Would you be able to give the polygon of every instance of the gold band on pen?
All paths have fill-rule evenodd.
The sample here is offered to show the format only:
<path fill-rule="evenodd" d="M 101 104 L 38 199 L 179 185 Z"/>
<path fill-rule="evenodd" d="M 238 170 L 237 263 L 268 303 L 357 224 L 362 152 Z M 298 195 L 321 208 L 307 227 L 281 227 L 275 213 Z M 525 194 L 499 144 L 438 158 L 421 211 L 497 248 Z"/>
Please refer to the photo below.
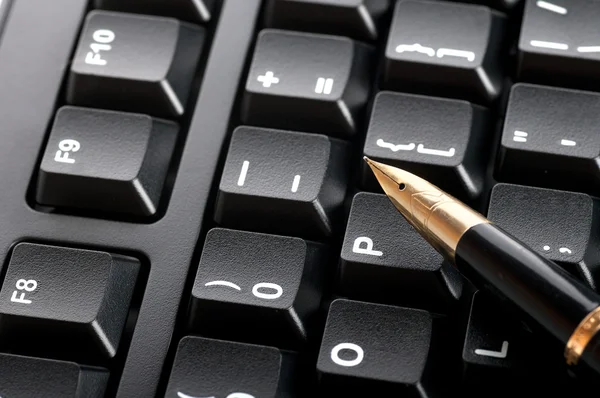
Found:
<path fill-rule="evenodd" d="M 587 315 L 580 323 L 571 336 L 567 343 L 565 350 L 565 357 L 568 365 L 576 365 L 591 339 L 600 331 L 600 306 L 599 306 Z"/>

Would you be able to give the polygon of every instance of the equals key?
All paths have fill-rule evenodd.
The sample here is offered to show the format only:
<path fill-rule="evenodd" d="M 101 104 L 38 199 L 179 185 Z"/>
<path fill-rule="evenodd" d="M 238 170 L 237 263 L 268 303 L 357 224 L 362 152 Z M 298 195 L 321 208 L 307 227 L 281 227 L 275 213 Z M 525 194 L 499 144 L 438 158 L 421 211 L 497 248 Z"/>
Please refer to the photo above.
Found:
<path fill-rule="evenodd" d="M 215 219 L 222 226 L 263 232 L 314 237 L 331 235 L 345 195 L 347 179 L 347 145 L 339 140 L 319 135 L 250 127 L 240 127 L 234 131 L 218 194 Z"/>

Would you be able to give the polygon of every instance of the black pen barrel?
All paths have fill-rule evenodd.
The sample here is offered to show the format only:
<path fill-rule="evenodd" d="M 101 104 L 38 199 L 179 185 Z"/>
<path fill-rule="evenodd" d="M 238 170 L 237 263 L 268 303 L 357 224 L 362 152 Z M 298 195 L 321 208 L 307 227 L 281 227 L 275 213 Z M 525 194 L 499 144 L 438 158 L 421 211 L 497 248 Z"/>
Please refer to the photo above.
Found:
<path fill-rule="evenodd" d="M 510 301 L 513 307 L 518 307 L 529 318 L 533 319 L 561 341 L 566 344 L 583 319 L 600 305 L 600 297 L 559 266 L 535 252 L 495 225 L 484 222 L 467 230 L 460 239 L 455 254 L 455 262 L 458 269 L 478 287 L 489 290 Z M 598 362 L 600 357 L 596 355 Z"/>

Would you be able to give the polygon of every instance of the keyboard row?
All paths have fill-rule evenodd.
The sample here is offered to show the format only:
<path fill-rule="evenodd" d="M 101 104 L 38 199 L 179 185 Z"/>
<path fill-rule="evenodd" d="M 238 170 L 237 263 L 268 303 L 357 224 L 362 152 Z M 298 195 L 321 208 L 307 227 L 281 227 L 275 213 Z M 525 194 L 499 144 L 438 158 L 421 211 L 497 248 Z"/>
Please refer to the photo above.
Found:
<path fill-rule="evenodd" d="M 178 135 L 179 124 L 159 118 L 178 119 L 184 112 L 191 83 L 202 48 L 204 32 L 201 28 L 164 18 L 100 11 L 89 13 L 69 76 L 67 102 L 87 109 L 68 107 L 58 112 L 39 172 L 35 200 L 40 205 L 143 217 L 156 216 Z M 487 8 L 438 2 L 402 1 L 397 4 L 383 67 L 383 89 L 437 95 L 432 97 L 386 91 L 379 92 L 373 105 L 363 151 L 364 155 L 408 169 L 426 177 L 465 201 L 476 202 L 485 190 L 486 163 L 493 149 L 495 125 L 489 113 L 469 91 L 486 91 L 498 96 L 502 91 L 500 74 L 487 70 L 483 60 L 495 66 L 500 65 L 501 50 L 488 33 L 494 12 Z M 317 133 L 346 138 L 360 130 L 370 92 L 370 78 L 375 55 L 370 45 L 342 37 L 268 29 L 259 34 L 242 101 L 242 122 L 248 125 Z M 495 175 L 501 181 L 599 194 L 597 161 L 600 151 L 591 127 L 597 122 L 595 107 L 600 97 L 594 93 L 519 83 L 511 88 Z M 463 50 L 427 59 L 428 51 L 421 44 L 397 45 L 421 42 L 424 26 L 428 29 L 427 39 L 441 42 L 430 48 L 441 47 L 447 39 L 485 42 L 454 47 L 481 49 L 472 56 Z M 239 181 L 247 167 L 254 169 L 261 159 L 252 159 L 252 148 L 238 158 Z M 361 187 L 368 190 L 378 189 L 369 171 L 363 168 Z M 236 211 L 222 212 L 230 203 L 221 204 L 218 217 L 224 219 L 238 218 Z M 550 12 L 528 3 L 524 28 L 529 14 Z M 316 228 L 329 235 L 331 227 L 325 218 Z M 304 170 L 290 171 L 293 188 Z M 328 202 L 332 210 L 341 203 L 339 195 Z M 263 191 L 277 196 L 276 186 Z M 449 84 L 456 85 L 458 91 L 446 90 Z M 425 81 L 437 90 L 428 91 Z M 151 71 L 140 65 L 153 65 Z M 559 63 L 547 62 L 545 68 Z M 464 100 L 438 97 L 453 96 Z M 81 129 L 82 123 L 93 128 Z M 431 81 L 434 76 L 445 81 Z M 128 134 L 117 134 L 125 128 Z"/>
<path fill-rule="evenodd" d="M 155 214 L 176 141 L 178 126 L 174 123 L 141 115 L 68 106 L 58 111 L 41 165 L 37 193 L 38 203 L 147 215 Z M 314 230 L 327 237 L 332 233 L 332 216 L 342 204 L 348 180 L 349 146 L 342 141 L 315 134 L 296 133 L 241 126 L 234 133 L 221 185 L 216 220 L 224 225 L 268 224 L 284 215 L 299 222 L 281 232 L 299 234 Z M 485 191 L 485 179 L 494 139 L 492 122 L 486 110 L 464 101 L 380 91 L 375 100 L 363 150 L 365 156 L 410 170 L 426 178 L 465 201 L 476 203 Z M 598 162 L 600 146 L 593 128 L 600 120 L 595 110 L 600 100 L 600 94 L 524 84 L 512 87 L 498 156 L 496 177 L 502 181 L 598 194 L 600 190 Z M 369 168 L 362 166 L 361 186 L 368 190 L 379 190 Z M 280 200 L 290 202 L 274 209 L 264 204 Z M 256 201 L 241 200 L 240 196 L 263 197 Z M 127 129 L 126 137 L 119 131 Z"/>
<path fill-rule="evenodd" d="M 382 381 L 377 375 L 386 358 L 377 357 L 390 351 L 376 344 L 396 344 L 394 339 L 424 339 L 418 350 L 407 342 L 397 346 L 397 355 L 404 357 L 403 346 L 419 360 L 424 370 L 431 349 L 428 335 L 421 335 L 420 321 L 428 328 L 436 314 L 455 315 L 464 298 L 472 293 L 471 287 L 406 222 L 384 195 L 362 192 L 353 199 L 334 284 L 334 296 L 344 296 L 363 304 L 341 301 L 331 307 L 322 341 L 318 368 L 326 375 L 330 373 L 366 381 L 365 387 Z M 326 281 L 333 272 L 330 248 L 323 244 L 301 238 L 220 228 L 214 228 L 207 235 L 193 286 L 185 329 L 203 338 L 187 338 L 211 345 L 210 339 L 245 343 L 302 353 L 319 338 L 322 326 L 319 315 Z M 0 294 L 0 341 L 8 352 L 47 353 L 50 358 L 59 357 L 85 363 L 102 364 L 116 355 L 125 325 L 140 265 L 137 259 L 103 252 L 26 243 L 21 243 L 13 250 Z M 600 257 L 597 252 L 598 238 L 594 231 L 598 218 L 598 201 L 585 194 L 505 184 L 499 184 L 492 190 L 489 218 L 593 287 L 598 287 Z M 520 338 L 495 326 L 499 319 L 489 311 L 479 311 L 474 303 L 468 323 L 475 329 L 464 336 L 463 361 L 482 365 L 491 378 L 502 378 L 499 368 L 512 367 L 506 356 L 506 346 L 515 347 L 522 343 Z M 180 388 L 197 386 L 189 370 L 178 370 L 177 360 L 172 383 Z M 391 319 L 416 318 L 408 322 L 414 330 L 414 336 L 405 336 Z M 345 362 L 358 364 L 369 344 L 372 367 L 353 367 Z M 372 341 L 371 327 L 385 325 L 388 334 Z M 410 384 L 411 378 L 401 379 L 396 372 L 390 381 L 395 386 Z M 200 373 L 205 369 L 193 361 L 187 365 Z M 0 367 L 0 374 L 13 376 L 9 367 Z M 384 320 L 378 321 L 374 315 L 381 308 Z M 336 358 L 327 352 L 339 345 Z M 332 380 L 335 389 L 347 384 Z M 339 310 L 348 304 L 360 309 Z M 328 334 L 335 337 L 336 344 L 329 343 Z M 398 310 L 401 316 L 384 315 Z M 178 381 L 177 371 L 187 376 Z M 449 347 L 457 347 L 456 342 L 446 342 Z"/>
<path fill-rule="evenodd" d="M 505 392 L 517 387 L 521 391 L 535 387 L 538 393 L 549 388 L 536 386 L 545 376 L 558 374 L 557 361 L 548 361 L 540 343 L 534 341 L 531 334 L 511 318 L 497 311 L 489 299 L 477 293 L 472 300 L 470 312 L 459 344 L 453 333 L 448 333 L 446 321 L 426 311 L 340 299 L 331 304 L 315 368 L 306 365 L 310 359 L 301 353 L 268 346 L 189 336 L 179 342 L 165 397 L 170 398 L 205 397 L 247 398 L 316 396 L 315 383 L 322 396 L 342 396 L 356 397 L 375 392 L 395 394 L 402 392 L 405 396 L 425 398 L 455 391 L 458 380 L 462 379 L 472 392 L 485 391 L 498 388 Z M 103 398 L 109 374 L 104 368 L 70 362 L 35 358 L 9 354 L 0 354 L 0 375 L 3 381 L 2 393 L 9 397 L 32 397 L 37 396 Z M 523 370 L 534 366 L 536 370 L 523 377 Z M 271 323 L 270 328 L 276 331 L 277 325 Z M 263 317 L 259 322 L 269 322 Z"/>

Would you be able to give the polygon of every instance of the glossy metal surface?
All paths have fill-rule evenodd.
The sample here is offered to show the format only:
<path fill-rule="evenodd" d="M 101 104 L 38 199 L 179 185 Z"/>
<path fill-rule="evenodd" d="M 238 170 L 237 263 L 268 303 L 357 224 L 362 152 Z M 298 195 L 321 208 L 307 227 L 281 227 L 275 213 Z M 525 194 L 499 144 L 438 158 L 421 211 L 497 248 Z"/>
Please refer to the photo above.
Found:
<path fill-rule="evenodd" d="M 420 232 L 423 237 L 439 252 L 451 262 L 454 261 L 456 247 L 463 234 L 473 226 L 483 223 L 490 223 L 487 219 L 461 202 L 427 181 L 415 175 L 404 170 L 365 158 L 365 160 L 371 168 L 381 186 L 394 205 L 409 223 Z"/>

